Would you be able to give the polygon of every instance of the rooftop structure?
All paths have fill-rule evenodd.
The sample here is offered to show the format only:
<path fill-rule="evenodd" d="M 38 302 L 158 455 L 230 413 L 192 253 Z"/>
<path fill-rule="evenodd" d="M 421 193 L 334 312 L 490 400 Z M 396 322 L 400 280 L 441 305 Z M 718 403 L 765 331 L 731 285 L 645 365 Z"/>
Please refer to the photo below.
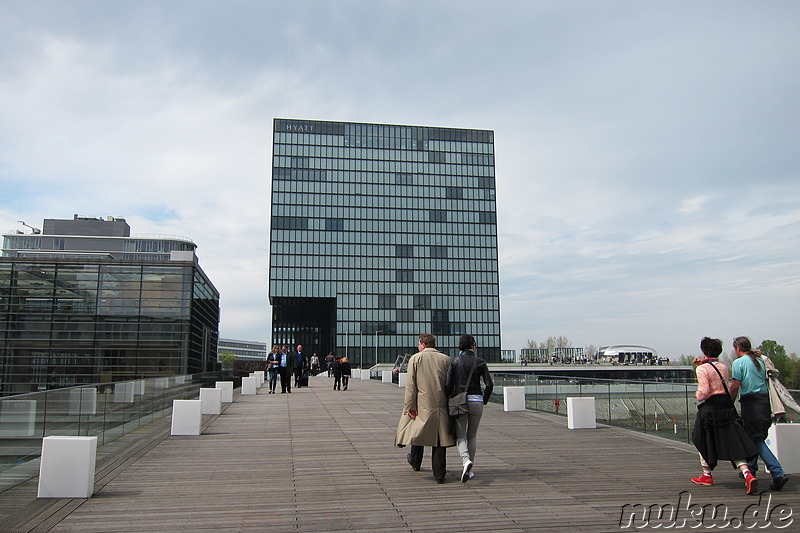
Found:
<path fill-rule="evenodd" d="M 73 221 L 46 220 L 42 232 L 4 235 L 3 255 L 0 259 L 0 396 L 82 384 L 106 382 L 155 376 L 196 373 L 212 370 L 216 362 L 219 321 L 219 293 L 199 265 L 194 253 L 195 244 L 185 239 L 133 239 L 125 219 L 86 219 L 77 217 Z"/>
<path fill-rule="evenodd" d="M 40 257 L 120 259 L 148 261 L 153 260 L 169 260 L 172 252 L 195 252 L 196 246 L 192 240 L 185 237 L 171 235 L 132 235 L 129 226 L 124 218 L 113 217 L 99 218 L 76 215 L 71 219 L 45 219 L 41 230 L 20 221 L 20 223 L 32 231 L 13 230 L 3 235 L 2 257 Z"/>

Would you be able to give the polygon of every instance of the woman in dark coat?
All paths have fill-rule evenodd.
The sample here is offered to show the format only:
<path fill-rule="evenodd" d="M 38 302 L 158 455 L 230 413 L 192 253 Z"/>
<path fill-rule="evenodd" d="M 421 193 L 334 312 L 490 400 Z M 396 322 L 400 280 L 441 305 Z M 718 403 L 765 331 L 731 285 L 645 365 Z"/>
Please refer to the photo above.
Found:
<path fill-rule="evenodd" d="M 334 360 L 332 367 L 333 374 L 334 378 L 333 390 L 341 390 L 342 369 L 341 356 L 337 355 Z"/>
<path fill-rule="evenodd" d="M 454 418 L 456 445 L 462 460 L 463 467 L 460 481 L 465 482 L 473 477 L 472 469 L 477 447 L 477 432 L 483 412 L 483 406 L 489 402 L 493 388 L 493 381 L 489 372 L 486 362 L 475 354 L 476 343 L 473 335 L 462 335 L 459 342 L 460 355 L 451 361 L 445 384 L 445 391 L 449 397 L 466 390 L 468 395 L 468 413 Z M 484 389 L 480 386 L 483 379 Z"/>

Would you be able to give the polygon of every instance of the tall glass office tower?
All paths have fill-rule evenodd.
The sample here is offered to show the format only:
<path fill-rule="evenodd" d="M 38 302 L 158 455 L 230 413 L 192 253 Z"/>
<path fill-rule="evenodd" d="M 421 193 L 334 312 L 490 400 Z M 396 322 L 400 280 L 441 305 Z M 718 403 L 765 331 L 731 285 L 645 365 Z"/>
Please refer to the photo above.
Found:
<path fill-rule="evenodd" d="M 348 356 L 355 366 L 370 366 L 376 362 L 395 362 L 398 356 L 416 352 L 417 336 L 424 331 L 435 334 L 439 350 L 455 356 L 460 334 L 474 334 L 479 354 L 489 361 L 500 361 L 500 327 L 493 131 L 484 130 L 274 119 L 269 296 L 273 310 L 272 343 L 292 345 L 303 344 L 306 355 L 316 351 L 322 359 L 329 351 Z"/>

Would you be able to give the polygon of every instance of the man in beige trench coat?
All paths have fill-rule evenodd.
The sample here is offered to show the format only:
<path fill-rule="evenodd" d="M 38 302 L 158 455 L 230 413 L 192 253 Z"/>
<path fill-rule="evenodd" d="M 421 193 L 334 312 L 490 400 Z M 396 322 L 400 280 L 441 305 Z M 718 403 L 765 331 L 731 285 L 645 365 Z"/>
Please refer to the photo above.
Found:
<path fill-rule="evenodd" d="M 436 337 L 430 334 L 423 334 L 419 336 L 418 352 L 409 359 L 403 411 L 398 425 L 395 443 L 400 447 L 411 445 L 411 451 L 407 456 L 408 462 L 415 471 L 420 470 L 423 454 L 424 446 L 432 446 L 432 470 L 437 483 L 443 483 L 446 471 L 446 448 L 455 444 L 451 429 L 444 385 L 451 358 L 435 349 Z"/>

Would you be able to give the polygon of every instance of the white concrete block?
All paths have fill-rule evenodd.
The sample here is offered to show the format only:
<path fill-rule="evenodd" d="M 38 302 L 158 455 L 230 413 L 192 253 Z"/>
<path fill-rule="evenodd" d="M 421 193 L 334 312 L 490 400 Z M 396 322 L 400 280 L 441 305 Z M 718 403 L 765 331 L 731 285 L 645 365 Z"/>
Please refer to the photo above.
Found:
<path fill-rule="evenodd" d="M 33 437 L 35 432 L 35 424 L 37 404 L 37 400 L 14 400 L 8 399 L 0 402 L 0 437 Z"/>
<path fill-rule="evenodd" d="M 214 386 L 222 391 L 221 396 L 221 401 L 224 403 L 229 403 L 233 402 L 233 387 L 234 383 L 231 381 L 217 381 Z"/>
<path fill-rule="evenodd" d="M 222 390 L 215 388 L 200 388 L 199 393 L 199 398 L 201 402 L 201 410 L 202 414 L 215 415 L 221 414 L 221 396 Z"/>
<path fill-rule="evenodd" d="M 167 377 L 163 378 L 155 378 L 154 381 L 154 386 L 155 388 L 164 389 L 169 388 L 169 379 L 170 378 Z"/>
<path fill-rule="evenodd" d="M 43 438 L 38 488 L 38 498 L 90 498 L 94 491 L 95 466 L 96 462 L 97 436 L 49 436 Z"/>
<path fill-rule="evenodd" d="M 402 388 L 406 387 L 407 381 L 407 373 L 399 373 L 398 376 L 398 386 Z"/>
<path fill-rule="evenodd" d="M 595 402 L 595 397 L 567 397 L 567 407 L 568 429 L 592 429 L 596 428 Z"/>
<path fill-rule="evenodd" d="M 800 473 L 800 424 L 784 423 L 772 425 L 769 429 L 767 439 L 764 441 L 777 458 L 786 474 Z"/>
<path fill-rule="evenodd" d="M 253 395 L 257 394 L 257 377 L 243 377 L 242 380 L 241 395 Z"/>
<path fill-rule="evenodd" d="M 370 370 L 366 370 L 362 369 L 361 372 L 361 379 L 364 380 L 370 380 L 371 378 L 371 374 Z"/>
<path fill-rule="evenodd" d="M 515 411 L 525 411 L 526 407 L 525 400 L 525 386 L 507 386 L 503 388 L 504 404 L 504 411 L 508 412 Z"/>
<path fill-rule="evenodd" d="M 113 403 L 134 403 L 135 388 L 133 382 L 119 382 L 114 385 Z"/>
<path fill-rule="evenodd" d="M 202 423 L 202 404 L 201 400 L 173 400 L 173 406 L 171 426 L 171 435 L 200 435 Z"/>
<path fill-rule="evenodd" d="M 97 407 L 97 389 L 93 387 L 82 387 L 78 388 L 70 389 L 69 394 L 69 405 L 68 414 L 72 416 L 89 415 L 96 415 Z"/>
<path fill-rule="evenodd" d="M 383 370 L 382 372 L 381 370 L 382 379 L 382 383 L 392 383 L 392 371 L 390 370 Z"/>

